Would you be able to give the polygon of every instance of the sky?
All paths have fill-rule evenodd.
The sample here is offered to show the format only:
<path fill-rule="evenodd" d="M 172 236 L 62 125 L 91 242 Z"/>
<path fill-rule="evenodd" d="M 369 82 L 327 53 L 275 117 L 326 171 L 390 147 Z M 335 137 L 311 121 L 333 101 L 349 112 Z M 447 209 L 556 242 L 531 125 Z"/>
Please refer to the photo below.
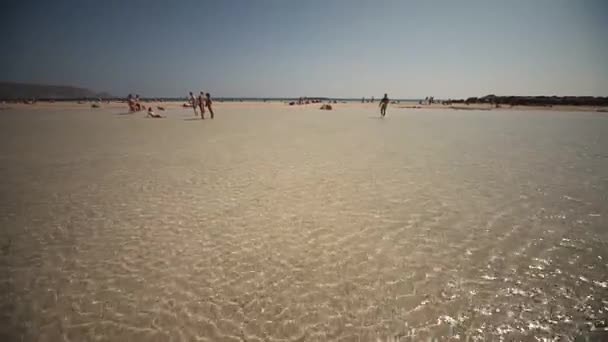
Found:
<path fill-rule="evenodd" d="M 0 3 L 0 27 L 2 46 L 0 57 L 0 80 L 78 86 L 119 96 L 134 92 L 146 97 L 183 96 L 189 91 L 207 91 L 218 97 L 282 97 L 315 96 L 358 98 L 388 94 L 393 98 L 461 98 L 491 94 L 504 95 L 577 95 L 608 96 L 608 0 L 465 0 L 451 1 L 313 0 L 121 1 L 55 0 L 51 1 L 5 0 Z"/>

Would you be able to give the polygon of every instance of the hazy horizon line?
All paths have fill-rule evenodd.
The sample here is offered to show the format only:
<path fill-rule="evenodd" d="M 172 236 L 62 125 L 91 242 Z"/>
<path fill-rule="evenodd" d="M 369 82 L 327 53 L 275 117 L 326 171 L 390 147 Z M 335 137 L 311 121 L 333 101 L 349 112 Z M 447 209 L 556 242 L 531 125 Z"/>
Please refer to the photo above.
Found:
<path fill-rule="evenodd" d="M 376 99 L 382 97 L 382 93 L 378 96 L 374 95 L 370 96 L 350 96 L 346 97 L 342 96 L 312 96 L 308 95 L 288 96 L 213 96 L 217 99 L 234 99 L 273 100 L 286 100 L 302 98 L 319 99 L 344 100 L 360 100 L 363 98 L 370 100 L 372 96 Z M 487 96 L 510 97 L 588 97 L 601 98 L 608 97 L 608 94 L 600 96 L 592 95 L 576 95 L 572 94 L 568 95 L 554 94 L 549 95 L 545 93 L 543 94 L 498 94 L 489 92 L 484 95 L 478 95 L 463 97 L 438 97 L 431 95 L 434 99 L 441 100 L 457 100 L 471 98 L 479 98 Z M 95 90 L 85 86 L 69 84 L 58 84 L 16 81 L 0 80 L 0 83 L 8 84 L 23 85 L 53 87 L 63 87 L 78 88 L 90 91 L 99 94 L 107 94 L 111 96 L 105 96 L 102 98 L 111 99 L 116 99 L 125 98 L 129 95 L 117 95 L 109 91 L 103 90 Z M 189 94 L 181 95 L 145 96 L 139 98 L 143 99 L 179 99 L 188 98 Z M 393 97 L 389 96 L 392 100 L 407 101 L 415 101 L 424 100 L 427 96 L 423 97 L 419 96 L 407 97 Z M 69 98 L 62 98 L 42 97 L 39 99 L 50 99 L 61 100 L 80 99 L 95 98 L 93 97 Z M 197 95 L 200 91 L 193 91 Z M 137 91 L 130 94 L 137 95 Z"/>

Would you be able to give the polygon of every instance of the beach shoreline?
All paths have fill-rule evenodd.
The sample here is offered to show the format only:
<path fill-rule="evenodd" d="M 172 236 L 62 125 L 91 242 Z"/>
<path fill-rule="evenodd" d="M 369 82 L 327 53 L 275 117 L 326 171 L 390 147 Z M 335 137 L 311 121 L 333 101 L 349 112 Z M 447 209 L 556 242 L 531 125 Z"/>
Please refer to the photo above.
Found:
<path fill-rule="evenodd" d="M 555 105 L 551 106 L 527 105 L 517 105 L 513 106 L 501 105 L 497 107 L 492 104 L 477 103 L 473 104 L 453 104 L 449 105 L 437 103 L 431 104 L 421 104 L 417 101 L 401 101 L 389 104 L 389 110 L 394 109 L 428 110 L 483 111 L 539 111 L 562 112 L 591 112 L 608 113 L 608 106 Z M 278 107 L 301 108 L 320 107 L 324 103 L 330 103 L 336 108 L 369 108 L 375 111 L 378 107 L 378 103 L 362 103 L 358 101 L 348 101 L 330 100 L 319 103 L 314 103 L 298 105 L 289 105 L 289 100 L 247 101 L 230 101 L 216 100 L 213 105 L 219 108 L 261 108 L 265 107 L 272 108 Z M 57 101 L 53 102 L 47 101 L 38 101 L 33 104 L 29 104 L 10 102 L 0 103 L 0 110 L 14 109 L 21 110 L 51 109 L 55 110 L 68 109 L 123 109 L 127 110 L 127 103 L 119 101 Z M 146 100 L 141 102 L 143 107 L 151 107 L 156 110 L 159 105 L 167 110 L 184 108 L 185 101 L 150 101 Z M 91 108 L 94 104 L 100 107 Z"/>

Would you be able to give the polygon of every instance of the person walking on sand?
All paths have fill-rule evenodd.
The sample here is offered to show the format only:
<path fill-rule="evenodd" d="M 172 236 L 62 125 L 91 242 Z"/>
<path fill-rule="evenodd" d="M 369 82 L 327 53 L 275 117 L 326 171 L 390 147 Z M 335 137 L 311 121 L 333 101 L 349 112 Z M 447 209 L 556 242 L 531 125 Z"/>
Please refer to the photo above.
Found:
<path fill-rule="evenodd" d="M 205 105 L 205 96 L 204 92 L 201 91 L 198 97 L 198 103 L 201 113 L 201 119 L 203 119 L 204 121 Z"/>
<path fill-rule="evenodd" d="M 381 109 L 380 110 L 381 116 L 384 117 L 385 117 L 386 113 L 386 111 L 389 101 L 389 99 L 386 93 L 385 93 L 383 98 L 380 101 L 379 105 Z"/>
<path fill-rule="evenodd" d="M 197 109 L 197 100 L 195 96 L 194 96 L 192 92 L 190 92 L 189 95 L 189 100 L 192 106 L 194 111 L 194 115 L 197 116 L 198 116 Z"/>
<path fill-rule="evenodd" d="M 208 109 L 210 113 L 211 119 L 214 119 L 214 113 L 212 109 L 212 101 L 210 95 L 210 93 L 206 93 L 206 99 L 205 104 Z"/>

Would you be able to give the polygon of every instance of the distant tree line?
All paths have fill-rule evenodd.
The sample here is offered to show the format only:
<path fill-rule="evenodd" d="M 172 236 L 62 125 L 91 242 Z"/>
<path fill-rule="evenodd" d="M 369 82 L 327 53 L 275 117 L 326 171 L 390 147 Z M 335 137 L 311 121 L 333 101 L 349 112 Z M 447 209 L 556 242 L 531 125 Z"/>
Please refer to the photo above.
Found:
<path fill-rule="evenodd" d="M 506 106 L 542 106 L 563 105 L 586 106 L 608 106 L 608 97 L 578 96 L 497 96 L 493 94 L 481 97 L 470 97 L 466 99 L 451 100 L 452 103 L 475 104 L 508 105 Z"/>

